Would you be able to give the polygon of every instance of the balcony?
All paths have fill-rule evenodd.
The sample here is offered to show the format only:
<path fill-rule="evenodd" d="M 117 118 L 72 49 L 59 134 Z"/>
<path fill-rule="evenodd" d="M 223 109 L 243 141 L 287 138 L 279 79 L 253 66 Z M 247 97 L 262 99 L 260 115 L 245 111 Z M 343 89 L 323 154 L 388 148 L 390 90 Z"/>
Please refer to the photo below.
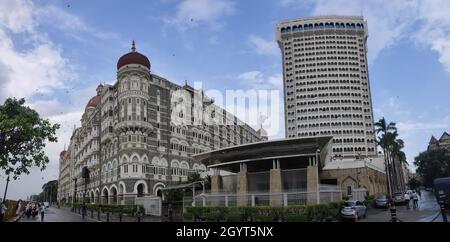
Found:
<path fill-rule="evenodd" d="M 119 131 L 120 132 L 125 132 L 129 130 L 130 129 L 138 129 L 142 131 L 143 132 L 149 132 L 153 131 L 154 128 L 153 127 L 149 122 L 143 121 L 123 121 L 119 123 L 118 123 L 114 126 L 115 130 Z"/>

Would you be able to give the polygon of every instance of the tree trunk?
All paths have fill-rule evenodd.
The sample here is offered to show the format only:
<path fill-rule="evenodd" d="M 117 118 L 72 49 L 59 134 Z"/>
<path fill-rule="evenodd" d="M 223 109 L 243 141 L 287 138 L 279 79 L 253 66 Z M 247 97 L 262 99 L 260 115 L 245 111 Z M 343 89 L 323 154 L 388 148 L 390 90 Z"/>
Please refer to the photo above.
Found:
<path fill-rule="evenodd" d="M 383 151 L 385 162 L 386 171 L 387 183 L 387 191 L 390 196 L 392 196 L 391 185 L 390 172 L 388 156 L 387 151 L 384 147 L 383 150 Z"/>

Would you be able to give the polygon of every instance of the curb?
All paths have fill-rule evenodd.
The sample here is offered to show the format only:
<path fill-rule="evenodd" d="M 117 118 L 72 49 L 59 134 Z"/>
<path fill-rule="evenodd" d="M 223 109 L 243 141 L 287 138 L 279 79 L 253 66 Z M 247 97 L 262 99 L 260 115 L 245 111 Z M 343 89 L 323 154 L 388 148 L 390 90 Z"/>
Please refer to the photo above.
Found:
<path fill-rule="evenodd" d="M 441 214 L 440 210 L 438 213 L 437 211 L 437 214 L 435 216 L 430 222 L 434 222 Z"/>

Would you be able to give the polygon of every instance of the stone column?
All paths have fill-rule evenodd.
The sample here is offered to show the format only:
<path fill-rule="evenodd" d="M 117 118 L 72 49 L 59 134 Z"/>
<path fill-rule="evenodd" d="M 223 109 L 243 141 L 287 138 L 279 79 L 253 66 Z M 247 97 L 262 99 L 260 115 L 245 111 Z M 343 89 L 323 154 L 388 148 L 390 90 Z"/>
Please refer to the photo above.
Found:
<path fill-rule="evenodd" d="M 273 169 L 270 170 L 270 194 L 271 192 L 270 199 L 270 205 L 272 206 L 283 205 L 283 200 L 282 189 L 282 185 L 281 170 L 279 166 L 279 160 L 275 161 L 274 159 L 273 164 L 274 164 Z M 277 194 L 272 194 L 275 193 Z"/>
<path fill-rule="evenodd" d="M 307 204 L 317 204 L 318 200 L 317 199 L 317 192 L 319 188 L 317 182 L 318 184 L 318 168 L 319 167 L 310 165 L 310 166 L 307 167 Z"/>
<path fill-rule="evenodd" d="M 221 181 L 221 177 L 218 170 L 216 169 L 214 169 L 213 172 L 213 176 L 211 178 L 211 193 L 216 193 L 220 192 L 222 186 Z"/>
<path fill-rule="evenodd" d="M 237 205 L 240 206 L 248 205 L 248 185 L 247 168 L 245 163 L 241 163 L 240 166 L 240 170 L 237 174 Z"/>

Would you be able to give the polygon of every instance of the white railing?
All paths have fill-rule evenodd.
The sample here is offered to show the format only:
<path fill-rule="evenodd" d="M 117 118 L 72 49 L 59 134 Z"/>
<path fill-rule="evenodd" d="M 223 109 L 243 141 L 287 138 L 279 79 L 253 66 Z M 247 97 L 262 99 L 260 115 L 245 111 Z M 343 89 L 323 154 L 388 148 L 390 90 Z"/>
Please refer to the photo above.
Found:
<path fill-rule="evenodd" d="M 316 202 L 317 192 L 295 191 L 290 192 L 274 193 L 267 192 L 263 193 L 240 194 L 232 193 L 217 193 L 213 194 L 209 193 L 197 195 L 192 200 L 192 197 L 183 197 L 183 204 L 186 206 L 234 206 L 244 205 L 255 206 L 280 205 L 286 206 L 291 205 L 306 205 L 309 199 Z M 342 191 L 339 189 L 330 189 L 333 187 L 326 187 L 329 189 L 321 190 L 320 193 L 320 203 L 336 201 L 342 200 Z"/>

